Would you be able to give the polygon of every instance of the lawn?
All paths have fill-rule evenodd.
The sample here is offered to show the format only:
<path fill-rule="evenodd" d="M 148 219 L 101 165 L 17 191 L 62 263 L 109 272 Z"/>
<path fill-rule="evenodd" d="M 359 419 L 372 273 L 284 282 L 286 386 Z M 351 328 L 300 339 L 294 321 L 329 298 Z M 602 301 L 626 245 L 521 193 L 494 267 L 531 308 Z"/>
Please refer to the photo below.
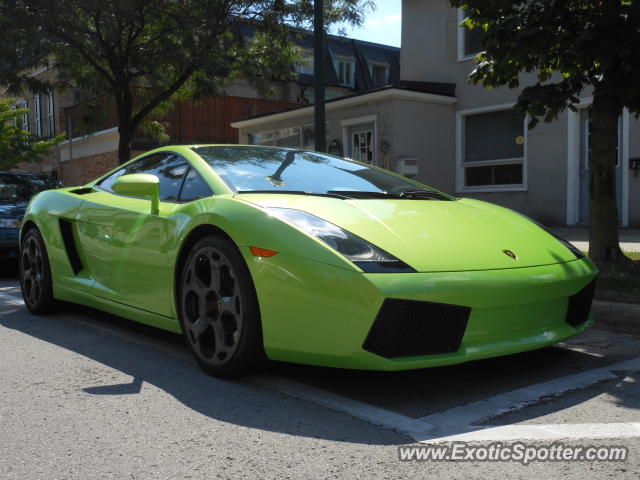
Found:
<path fill-rule="evenodd" d="M 627 256 L 633 260 L 638 261 L 640 261 L 640 252 L 624 252 Z"/>

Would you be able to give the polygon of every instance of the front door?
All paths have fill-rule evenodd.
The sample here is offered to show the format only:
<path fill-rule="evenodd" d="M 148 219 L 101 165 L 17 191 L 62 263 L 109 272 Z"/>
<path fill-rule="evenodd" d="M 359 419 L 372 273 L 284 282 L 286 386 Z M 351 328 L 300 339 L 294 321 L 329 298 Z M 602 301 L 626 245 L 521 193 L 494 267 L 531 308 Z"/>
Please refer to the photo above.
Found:
<path fill-rule="evenodd" d="M 350 138 L 349 143 L 349 156 L 354 160 L 370 164 L 376 164 L 375 153 L 374 123 L 354 126 L 349 128 L 349 134 Z"/>
<path fill-rule="evenodd" d="M 172 308 L 170 291 L 173 285 L 172 268 L 168 252 L 178 224 L 171 216 L 176 207 L 183 180 L 189 166 L 186 160 L 174 154 L 164 152 L 145 157 L 124 167 L 102 181 L 98 186 L 99 192 L 85 194 L 81 211 L 84 221 L 78 224 L 80 241 L 94 283 L 93 290 L 94 295 L 162 315 L 171 316 Z M 160 210 L 158 215 L 150 214 L 151 200 L 120 195 L 113 192 L 111 185 L 118 176 L 132 173 L 148 173 L 156 175 L 160 180 Z"/>
<path fill-rule="evenodd" d="M 589 225 L 589 156 L 590 148 L 589 141 L 590 135 L 589 131 L 588 108 L 582 108 L 579 112 L 579 173 L 580 177 L 579 200 L 579 225 Z M 622 188 L 623 177 L 622 138 L 622 117 L 619 122 L 618 135 L 619 140 L 618 142 L 616 166 L 616 193 L 619 220 L 622 216 L 623 201 Z"/>

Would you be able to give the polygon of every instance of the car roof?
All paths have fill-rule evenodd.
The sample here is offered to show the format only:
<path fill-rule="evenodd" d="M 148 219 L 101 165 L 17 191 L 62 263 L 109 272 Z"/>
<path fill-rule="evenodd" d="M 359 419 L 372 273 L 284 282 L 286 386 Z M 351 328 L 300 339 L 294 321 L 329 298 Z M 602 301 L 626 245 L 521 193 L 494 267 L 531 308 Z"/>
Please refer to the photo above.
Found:
<path fill-rule="evenodd" d="M 44 174 L 38 174 L 23 172 L 22 172 L 0 171 L 0 175 L 18 176 L 23 177 L 27 177 L 48 178 L 53 178 L 49 176 Z"/>

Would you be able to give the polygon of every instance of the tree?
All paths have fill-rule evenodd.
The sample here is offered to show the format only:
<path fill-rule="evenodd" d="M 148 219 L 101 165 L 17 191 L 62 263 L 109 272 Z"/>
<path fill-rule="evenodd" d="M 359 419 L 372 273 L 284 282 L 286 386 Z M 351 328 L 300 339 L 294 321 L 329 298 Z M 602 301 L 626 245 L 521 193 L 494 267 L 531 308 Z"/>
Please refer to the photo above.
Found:
<path fill-rule="evenodd" d="M 258 89 L 265 91 L 269 79 L 286 79 L 291 76 L 291 65 L 299 59 L 299 52 L 291 42 L 291 34 L 286 25 L 308 26 L 313 13 L 311 0 L 14 0 L 0 4 L 0 26 L 7 41 L 0 48 L 0 83 L 6 83 L 14 92 L 26 87 L 33 89 L 52 87 L 46 82 L 39 83 L 29 73 L 29 68 L 45 63 L 49 57 L 55 59 L 62 87 L 71 84 L 99 95 L 109 92 L 115 102 L 118 117 L 119 145 L 119 159 L 121 163 L 129 159 L 132 135 L 142 122 L 177 95 L 195 100 L 204 96 L 220 94 L 231 79 L 245 77 Z M 373 6 L 369 0 L 333 0 L 327 2 L 326 15 L 328 24 L 345 21 L 361 25 L 366 8 Z M 245 45 L 234 32 L 234 24 L 240 20 L 250 22 L 258 29 L 252 40 Z"/>
<path fill-rule="evenodd" d="M 476 57 L 477 66 L 470 76 L 471 81 L 492 88 L 506 85 L 511 88 L 519 88 L 522 72 L 533 73 L 536 81 L 522 89 L 515 108 L 523 117 L 526 113 L 531 117 L 530 127 L 534 127 L 540 119 L 551 122 L 568 108 L 575 111 L 581 93 L 590 92 L 594 100 L 589 110 L 590 132 L 590 151 L 589 160 L 590 200 L 589 255 L 599 266 L 625 268 L 630 262 L 620 249 L 618 234 L 618 216 L 615 192 L 615 169 L 618 139 L 618 120 L 625 107 L 637 116 L 640 112 L 640 2 L 632 0 L 540 0 L 521 2 L 501 0 L 450 0 L 451 5 L 463 8 L 469 17 L 464 21 L 467 28 L 484 28 L 484 51 Z"/>
<path fill-rule="evenodd" d="M 10 170 L 20 163 L 25 162 L 41 161 L 46 153 L 54 146 L 64 139 L 64 135 L 60 135 L 53 138 L 46 139 L 42 139 L 23 129 L 22 124 L 23 116 L 29 113 L 29 109 L 15 108 L 14 100 L 9 98 L 0 99 L 0 170 Z"/>

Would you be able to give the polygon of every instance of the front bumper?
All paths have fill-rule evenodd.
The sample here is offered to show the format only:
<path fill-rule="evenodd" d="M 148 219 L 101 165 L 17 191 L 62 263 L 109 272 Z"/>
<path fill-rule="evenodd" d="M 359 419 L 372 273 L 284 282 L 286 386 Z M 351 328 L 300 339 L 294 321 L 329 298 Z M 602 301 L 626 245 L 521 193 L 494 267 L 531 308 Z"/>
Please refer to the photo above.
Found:
<path fill-rule="evenodd" d="M 19 229 L 15 228 L 0 228 L 0 258 L 17 258 L 19 254 Z"/>
<path fill-rule="evenodd" d="M 265 351 L 270 359 L 334 367 L 383 370 L 402 370 L 454 364 L 531 350 L 558 343 L 589 328 L 592 323 L 591 318 L 574 327 L 567 322 L 569 298 L 581 291 L 593 281 L 597 274 L 596 268 L 586 259 L 545 266 L 485 271 L 396 274 L 363 274 L 284 254 L 268 258 L 256 258 L 243 250 L 257 290 L 262 318 Z M 364 345 L 385 299 L 399 299 L 453 305 L 470 308 L 461 342 L 451 352 L 389 358 L 366 350 Z"/>

